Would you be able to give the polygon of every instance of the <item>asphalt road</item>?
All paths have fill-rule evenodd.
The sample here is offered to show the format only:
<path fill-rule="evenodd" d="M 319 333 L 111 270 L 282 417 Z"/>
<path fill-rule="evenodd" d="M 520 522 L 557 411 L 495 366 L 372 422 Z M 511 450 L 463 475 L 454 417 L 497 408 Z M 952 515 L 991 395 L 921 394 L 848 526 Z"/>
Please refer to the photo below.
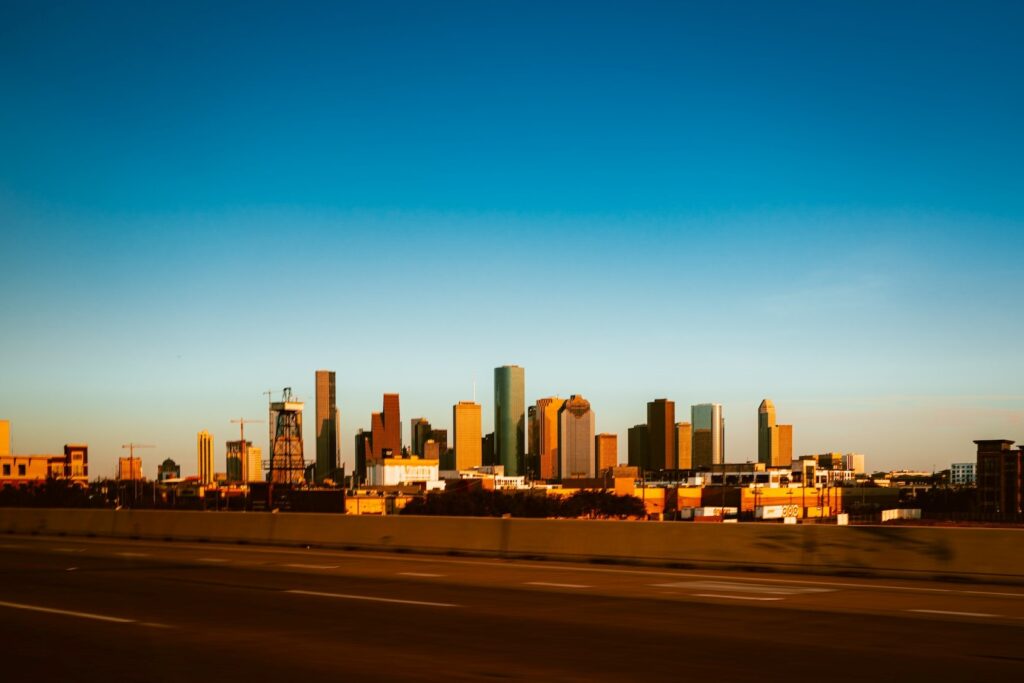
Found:
<path fill-rule="evenodd" d="M 687 571 L 209 544 L 160 543 L 50 537 L 1 536 L 0 541 L 0 643 L 5 681 L 370 680 L 619 680 L 983 680 L 988 676 L 1024 678 L 1024 587 L 700 571 Z"/>

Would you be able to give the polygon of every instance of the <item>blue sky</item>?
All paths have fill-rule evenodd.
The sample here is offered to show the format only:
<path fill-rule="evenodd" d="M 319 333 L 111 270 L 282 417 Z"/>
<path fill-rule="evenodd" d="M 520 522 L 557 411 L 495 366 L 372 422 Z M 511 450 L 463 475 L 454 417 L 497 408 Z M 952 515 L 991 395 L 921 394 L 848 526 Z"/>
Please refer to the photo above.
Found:
<path fill-rule="evenodd" d="M 55 452 L 68 440 L 89 441 L 95 474 L 111 473 L 122 442 L 155 442 L 145 468 L 168 456 L 195 471 L 195 431 L 208 428 L 220 442 L 236 436 L 231 417 L 265 418 L 264 390 L 289 386 L 310 402 L 307 435 L 312 446 L 312 373 L 321 366 L 337 370 L 345 459 L 384 391 L 401 392 L 404 420 L 421 415 L 450 428 L 451 404 L 471 397 L 474 378 L 489 430 L 493 366 L 514 362 L 526 368 L 527 399 L 582 392 L 595 406 L 598 430 L 620 432 L 645 418 L 645 401 L 667 395 L 681 407 L 714 400 L 725 404 L 728 460 L 755 458 L 756 408 L 764 395 L 774 398 L 780 421 L 795 423 L 796 452 L 860 451 L 872 467 L 941 467 L 973 456 L 972 438 L 1024 438 L 1021 256 L 1024 245 L 1024 135 L 1021 128 L 1024 7 L 1017 3 L 215 3 L 7 3 L 0 10 L 0 287 L 0 417 L 10 418 L 17 452 Z"/>

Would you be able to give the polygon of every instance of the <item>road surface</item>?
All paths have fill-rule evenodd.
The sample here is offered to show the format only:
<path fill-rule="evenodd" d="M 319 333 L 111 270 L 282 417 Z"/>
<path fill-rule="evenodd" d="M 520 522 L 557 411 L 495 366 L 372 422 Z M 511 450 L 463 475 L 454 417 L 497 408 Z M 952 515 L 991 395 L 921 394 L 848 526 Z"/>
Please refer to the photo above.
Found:
<path fill-rule="evenodd" d="M 674 570 L 288 548 L 0 535 L 0 636 L 6 681 L 262 681 L 529 680 L 533 681 L 732 680 L 975 680 L 1024 678 L 1024 587 L 899 580 Z"/>

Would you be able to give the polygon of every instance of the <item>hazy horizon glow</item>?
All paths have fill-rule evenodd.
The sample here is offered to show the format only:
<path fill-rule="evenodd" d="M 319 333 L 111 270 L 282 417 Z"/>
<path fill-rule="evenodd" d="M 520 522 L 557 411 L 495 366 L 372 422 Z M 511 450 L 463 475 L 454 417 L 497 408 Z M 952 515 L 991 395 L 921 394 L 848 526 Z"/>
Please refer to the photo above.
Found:
<path fill-rule="evenodd" d="M 147 477 L 166 456 L 196 472 L 195 432 L 214 434 L 217 470 L 223 470 L 224 442 L 238 437 L 232 418 L 266 419 L 265 390 L 290 386 L 306 402 L 306 457 L 313 458 L 314 370 L 336 370 L 344 462 L 352 463 L 353 437 L 388 391 L 401 393 L 404 442 L 413 416 L 451 430 L 451 405 L 476 393 L 491 431 L 494 366 L 523 365 L 528 405 L 543 396 L 581 394 L 594 405 L 597 432 L 617 432 L 624 461 L 627 427 L 645 420 L 647 400 L 671 398 L 682 421 L 696 402 L 724 404 L 727 461 L 756 460 L 756 410 L 763 397 L 773 398 L 780 423 L 794 423 L 794 453 L 863 452 L 870 469 L 944 467 L 974 457 L 972 438 L 1024 439 L 1024 279 L 1024 133 L 1020 128 L 1023 6 L 1006 3 L 709 3 L 703 7 L 661 3 L 353 3 L 81 4 L 15 2 L 0 7 L 0 286 L 0 419 L 10 419 L 16 453 L 57 452 L 65 442 L 89 442 L 92 476 L 112 474 L 122 442 L 156 443 L 142 454 Z"/>

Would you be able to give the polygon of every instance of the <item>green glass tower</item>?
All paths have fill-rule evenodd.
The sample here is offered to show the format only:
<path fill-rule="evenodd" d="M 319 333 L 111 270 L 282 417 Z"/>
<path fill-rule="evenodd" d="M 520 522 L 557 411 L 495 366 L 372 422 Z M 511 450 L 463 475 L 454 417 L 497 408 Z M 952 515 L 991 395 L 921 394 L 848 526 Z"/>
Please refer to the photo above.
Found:
<path fill-rule="evenodd" d="M 494 370 L 495 401 L 494 406 L 494 433 L 495 453 L 497 464 L 504 466 L 506 476 L 518 476 L 523 474 L 525 463 L 525 381 L 524 368 L 517 366 L 502 366 Z"/>

